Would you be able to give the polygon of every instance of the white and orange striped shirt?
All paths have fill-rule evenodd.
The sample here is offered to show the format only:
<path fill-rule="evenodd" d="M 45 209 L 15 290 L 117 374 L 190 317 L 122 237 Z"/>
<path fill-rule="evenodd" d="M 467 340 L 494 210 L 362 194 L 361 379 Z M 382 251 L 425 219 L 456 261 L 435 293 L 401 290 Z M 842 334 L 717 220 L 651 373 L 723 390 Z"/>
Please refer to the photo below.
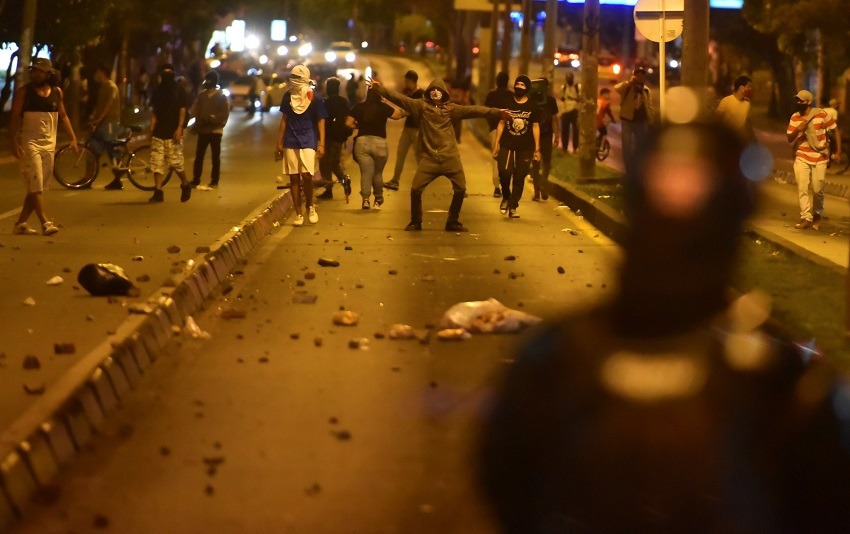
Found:
<path fill-rule="evenodd" d="M 813 147 L 809 144 L 805 132 L 801 133 L 798 141 L 796 153 L 796 160 L 811 164 L 825 163 L 829 160 L 826 154 L 827 140 L 827 131 L 837 127 L 836 122 L 822 109 L 811 119 L 811 126 L 816 134 L 817 146 Z M 797 112 L 792 115 L 786 133 L 788 135 L 792 134 L 797 127 L 806 122 L 806 117 Z"/>

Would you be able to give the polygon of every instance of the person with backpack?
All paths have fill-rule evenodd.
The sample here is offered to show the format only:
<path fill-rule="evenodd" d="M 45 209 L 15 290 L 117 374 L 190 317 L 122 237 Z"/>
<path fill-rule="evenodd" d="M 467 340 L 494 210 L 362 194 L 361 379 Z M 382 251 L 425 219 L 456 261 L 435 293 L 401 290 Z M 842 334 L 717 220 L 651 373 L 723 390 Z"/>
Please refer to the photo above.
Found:
<path fill-rule="evenodd" d="M 212 167 L 209 187 L 217 187 L 219 183 L 221 142 L 224 128 L 229 118 L 229 103 L 227 97 L 218 87 L 219 75 L 214 69 L 206 74 L 202 83 L 204 90 L 198 94 L 190 112 L 195 119 L 195 125 L 197 137 L 196 153 L 193 168 L 193 179 L 191 184 L 194 188 L 200 185 L 200 179 L 203 169 L 203 163 L 207 147 L 211 148 Z"/>
<path fill-rule="evenodd" d="M 37 230 L 28 227 L 27 220 L 34 211 L 38 218 L 44 235 L 52 235 L 60 231 L 45 215 L 42 196 L 46 183 L 52 177 L 58 127 L 59 121 L 70 135 L 72 148 L 77 149 L 77 140 L 64 106 L 62 90 L 57 85 L 58 71 L 53 69 L 51 61 L 45 58 L 35 58 L 30 67 L 30 82 L 16 90 L 13 100 L 9 127 L 12 155 L 20 161 L 20 172 L 27 189 L 21 212 L 12 232 L 19 235 L 37 235 Z"/>
<path fill-rule="evenodd" d="M 351 181 L 342 164 L 342 155 L 344 145 L 352 133 L 352 129 L 345 123 L 350 112 L 349 102 L 339 94 L 341 83 L 337 77 L 332 77 L 327 80 L 325 85 L 327 97 L 324 101 L 328 116 L 326 120 L 326 138 L 327 144 L 324 157 L 319 162 L 321 177 L 326 188 L 324 192 L 316 198 L 326 200 L 333 198 L 334 175 L 343 187 L 347 201 L 351 191 Z"/>
<path fill-rule="evenodd" d="M 303 65 L 297 65 L 291 71 L 289 81 L 291 89 L 283 97 L 280 105 L 281 115 L 277 147 L 277 154 L 282 158 L 283 174 L 289 175 L 291 192 L 295 216 L 292 226 L 301 227 L 304 223 L 301 205 L 302 193 L 310 224 L 316 224 L 319 219 L 313 200 L 313 176 L 315 172 L 315 159 L 324 157 L 325 145 L 325 122 L 328 115 L 323 101 L 314 91 L 309 69 Z"/>
<path fill-rule="evenodd" d="M 822 194 L 828 160 L 840 161 L 841 143 L 840 137 L 836 139 L 836 155 L 830 155 L 827 132 L 837 128 L 837 124 L 827 112 L 822 109 L 812 107 L 813 97 L 812 93 L 806 90 L 801 90 L 793 98 L 798 111 L 791 116 L 786 133 L 788 142 L 795 148 L 795 158 L 793 166 L 798 188 L 800 211 L 800 220 L 794 227 L 801 230 L 811 228 L 818 230 L 821 222 L 823 210 L 823 198 Z"/>

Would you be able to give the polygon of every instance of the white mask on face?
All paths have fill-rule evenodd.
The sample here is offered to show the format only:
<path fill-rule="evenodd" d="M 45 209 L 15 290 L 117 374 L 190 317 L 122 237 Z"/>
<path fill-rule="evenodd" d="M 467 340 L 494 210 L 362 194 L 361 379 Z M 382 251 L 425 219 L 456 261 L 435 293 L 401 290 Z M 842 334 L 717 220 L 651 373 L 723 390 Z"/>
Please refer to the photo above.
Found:
<path fill-rule="evenodd" d="M 432 101 L 439 102 L 443 101 L 443 94 L 441 90 L 439 89 L 435 88 L 430 91 L 429 95 Z"/>

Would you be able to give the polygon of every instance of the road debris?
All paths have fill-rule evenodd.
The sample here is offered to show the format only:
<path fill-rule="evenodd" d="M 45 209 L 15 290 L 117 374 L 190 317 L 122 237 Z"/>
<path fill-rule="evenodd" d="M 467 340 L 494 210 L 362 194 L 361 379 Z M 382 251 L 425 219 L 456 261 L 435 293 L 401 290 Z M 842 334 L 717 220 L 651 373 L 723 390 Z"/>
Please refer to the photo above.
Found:
<path fill-rule="evenodd" d="M 23 304 L 27 306 L 34 306 L 36 305 L 36 301 L 31 297 L 28 297 L 22 301 Z"/>
<path fill-rule="evenodd" d="M 203 254 L 211 252 L 211 248 L 208 246 L 199 246 L 195 248 L 195 253 L 200 254 L 204 253 Z"/>
<path fill-rule="evenodd" d="M 42 395 L 46 390 L 45 385 L 40 383 L 35 385 L 27 384 L 23 384 L 23 388 L 25 392 L 30 395 Z"/>
<path fill-rule="evenodd" d="M 321 337 L 316 337 L 313 342 L 315 347 L 320 347 L 323 345 L 323 341 Z"/>
<path fill-rule="evenodd" d="M 353 251 L 353 247 L 349 245 L 347 247 L 346 245 L 344 250 L 349 251 Z"/>
<path fill-rule="evenodd" d="M 350 349 L 369 350 L 369 338 L 357 338 L 349 340 L 348 345 Z"/>
<path fill-rule="evenodd" d="M 398 271 L 394 269 L 392 269 L 388 271 L 389 276 L 390 275 L 397 275 L 398 273 Z"/>
<path fill-rule="evenodd" d="M 492 333 L 497 332 L 504 333 L 521 331 L 529 326 L 542 322 L 540 318 L 521 311 L 510 309 L 494 298 L 484 301 L 463 302 L 452 306 L 444 315 L 441 321 L 442 328 L 462 328 L 474 333 Z"/>
<path fill-rule="evenodd" d="M 54 286 L 61 285 L 64 281 L 64 279 L 60 276 L 54 276 L 47 281 L 46 284 L 50 286 Z"/>
<path fill-rule="evenodd" d="M 155 309 L 154 305 L 147 303 L 132 303 L 128 308 L 128 312 L 132 314 L 136 314 L 145 315 L 152 313 Z"/>
<path fill-rule="evenodd" d="M 220 317 L 223 319 L 242 319 L 246 318 L 246 313 L 245 311 L 233 308 L 229 308 L 221 311 Z"/>
<path fill-rule="evenodd" d="M 192 316 L 186 316 L 182 332 L 184 335 L 193 339 L 199 339 L 206 340 L 211 338 L 211 336 L 208 332 L 204 331 L 199 327 L 195 321 Z"/>
<path fill-rule="evenodd" d="M 560 274 L 565 274 L 565 270 L 564 267 L 560 266 L 557 267 L 557 272 Z"/>
<path fill-rule="evenodd" d="M 306 495 L 311 496 L 315 496 L 321 493 L 322 489 L 321 485 L 317 484 L 319 483 L 314 483 L 309 487 L 305 489 L 305 491 Z"/>
<path fill-rule="evenodd" d="M 54 353 L 58 355 L 63 355 L 72 354 L 76 353 L 76 347 L 74 343 L 67 342 L 63 343 L 54 343 Z"/>
<path fill-rule="evenodd" d="M 513 255 L 509 255 L 504 258 L 505 261 L 514 261 L 518 258 L 517 257 Z"/>
<path fill-rule="evenodd" d="M 453 329 L 446 329 L 440 330 L 437 334 L 438 339 L 445 341 L 457 341 L 464 340 L 468 339 L 472 337 L 470 333 L 463 328 L 457 328 Z"/>
<path fill-rule="evenodd" d="M 352 439 L 352 434 L 347 430 L 341 430 L 337 431 L 333 431 L 330 433 L 340 441 L 348 441 Z"/>
<path fill-rule="evenodd" d="M 354 326 L 358 324 L 360 319 L 360 315 L 359 313 L 347 310 L 344 310 L 333 313 L 332 320 L 335 325 L 342 326 Z"/>
<path fill-rule="evenodd" d="M 78 274 L 77 279 L 80 285 L 88 291 L 92 296 L 129 296 L 134 297 L 139 296 L 140 292 L 129 279 L 122 268 L 116 265 L 107 263 L 95 264 L 91 263 L 84 266 Z"/>
<path fill-rule="evenodd" d="M 390 339 L 397 340 L 413 339 L 417 336 L 415 330 L 412 326 L 404 324 L 393 324 L 389 330 L 388 336 Z"/>
<path fill-rule="evenodd" d="M 422 277 L 422 281 L 427 282 L 435 282 L 436 278 L 432 275 L 426 275 Z"/>
<path fill-rule="evenodd" d="M 144 259 L 144 257 L 140 255 L 136 255 L 131 257 L 131 261 L 138 262 L 142 262 Z"/>
<path fill-rule="evenodd" d="M 304 278 L 308 280 L 312 280 L 316 278 L 316 274 L 313 272 L 312 272 L 309 271 L 304 273 Z"/>
<path fill-rule="evenodd" d="M 338 260 L 335 260 L 327 258 L 320 258 L 318 261 L 318 265 L 322 267 L 339 267 L 340 264 Z"/>
<path fill-rule="evenodd" d="M 313 304 L 317 301 L 318 297 L 317 295 L 311 294 L 305 291 L 296 291 L 293 295 L 292 302 L 296 304 Z"/>
<path fill-rule="evenodd" d="M 508 276 L 509 279 L 516 279 L 520 277 L 524 277 L 525 276 L 524 273 L 520 272 L 510 272 Z"/>
<path fill-rule="evenodd" d="M 33 355 L 26 355 L 23 361 L 23 370 L 37 370 L 41 368 L 41 364 L 39 358 Z"/>
<path fill-rule="evenodd" d="M 180 252 L 181 250 L 180 246 L 175 245 L 171 245 L 166 249 L 168 253 L 172 254 L 176 254 Z"/>

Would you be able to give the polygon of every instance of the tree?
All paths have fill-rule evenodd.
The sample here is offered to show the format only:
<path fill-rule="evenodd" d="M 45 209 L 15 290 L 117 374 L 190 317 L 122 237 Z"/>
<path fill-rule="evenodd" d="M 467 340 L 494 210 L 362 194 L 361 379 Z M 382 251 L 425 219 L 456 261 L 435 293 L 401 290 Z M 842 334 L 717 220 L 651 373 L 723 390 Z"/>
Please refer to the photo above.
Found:
<path fill-rule="evenodd" d="M 396 19 L 394 31 L 394 40 L 397 42 L 404 42 L 410 45 L 422 41 L 433 40 L 435 37 L 435 31 L 429 20 L 422 15 L 418 14 L 411 14 L 401 16 Z"/>

